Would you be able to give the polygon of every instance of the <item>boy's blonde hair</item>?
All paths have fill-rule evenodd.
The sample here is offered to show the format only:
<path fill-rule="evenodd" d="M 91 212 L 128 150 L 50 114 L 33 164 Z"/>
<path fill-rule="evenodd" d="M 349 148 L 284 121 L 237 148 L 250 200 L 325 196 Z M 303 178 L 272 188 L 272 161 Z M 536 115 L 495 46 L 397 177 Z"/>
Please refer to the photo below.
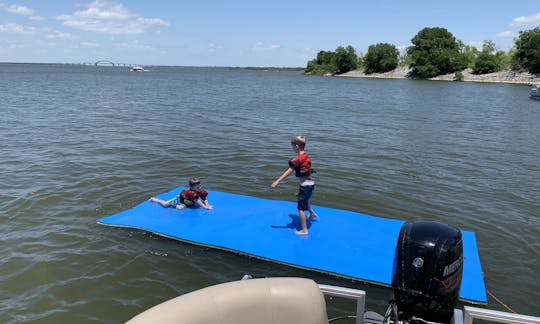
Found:
<path fill-rule="evenodd" d="M 306 140 L 305 136 L 297 135 L 299 136 L 294 136 L 291 140 L 291 144 L 296 145 L 297 145 L 301 148 L 304 148 L 306 144 Z"/>

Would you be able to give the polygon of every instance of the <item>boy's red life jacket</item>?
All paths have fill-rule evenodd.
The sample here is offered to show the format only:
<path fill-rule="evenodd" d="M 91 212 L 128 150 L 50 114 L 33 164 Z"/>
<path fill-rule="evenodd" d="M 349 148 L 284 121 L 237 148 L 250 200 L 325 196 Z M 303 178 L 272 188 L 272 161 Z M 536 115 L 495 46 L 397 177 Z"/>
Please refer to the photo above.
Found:
<path fill-rule="evenodd" d="M 201 198 L 203 201 L 207 199 L 206 198 L 208 194 L 208 192 L 201 188 L 198 192 L 190 188 L 182 191 L 180 195 L 180 202 L 186 206 L 190 207 L 196 204 L 197 198 Z"/>
<path fill-rule="evenodd" d="M 289 167 L 291 167 L 295 172 L 295 176 L 301 178 L 309 177 L 311 174 L 315 172 L 315 171 L 311 166 L 311 160 L 308 154 L 307 153 L 303 153 L 295 157 L 290 159 L 289 162 Z"/>

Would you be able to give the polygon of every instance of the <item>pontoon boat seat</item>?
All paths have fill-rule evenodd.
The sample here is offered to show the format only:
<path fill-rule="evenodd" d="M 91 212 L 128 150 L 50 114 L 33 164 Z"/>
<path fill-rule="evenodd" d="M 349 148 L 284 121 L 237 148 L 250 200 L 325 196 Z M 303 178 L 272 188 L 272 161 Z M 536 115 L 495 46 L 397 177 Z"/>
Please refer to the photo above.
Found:
<path fill-rule="evenodd" d="M 313 280 L 301 278 L 263 278 L 230 282 L 209 287 L 180 296 L 153 307 L 134 317 L 126 323 L 133 324 L 149 323 L 156 324 L 170 324 L 174 323 L 197 324 L 211 324 L 215 323 L 226 324 L 328 324 L 324 295 Z"/>

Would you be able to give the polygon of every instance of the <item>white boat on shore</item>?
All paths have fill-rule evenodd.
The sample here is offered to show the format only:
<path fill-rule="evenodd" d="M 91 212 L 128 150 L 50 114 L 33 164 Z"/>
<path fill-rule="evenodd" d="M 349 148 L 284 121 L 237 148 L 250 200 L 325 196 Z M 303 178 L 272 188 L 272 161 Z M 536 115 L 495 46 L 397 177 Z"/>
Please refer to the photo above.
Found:
<path fill-rule="evenodd" d="M 532 86 L 531 84 L 530 97 L 532 99 L 540 100 L 540 84 L 533 84 Z"/>
<path fill-rule="evenodd" d="M 144 71 L 144 68 L 141 66 L 140 65 L 136 65 L 137 66 L 133 66 L 131 69 L 131 71 L 140 72 Z"/>

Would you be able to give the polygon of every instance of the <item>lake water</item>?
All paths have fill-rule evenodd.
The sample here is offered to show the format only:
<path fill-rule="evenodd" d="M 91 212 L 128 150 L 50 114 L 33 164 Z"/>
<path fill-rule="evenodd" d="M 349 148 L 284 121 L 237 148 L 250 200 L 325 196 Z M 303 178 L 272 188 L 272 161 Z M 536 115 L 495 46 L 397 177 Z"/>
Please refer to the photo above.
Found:
<path fill-rule="evenodd" d="M 207 189 L 281 200 L 295 200 L 296 182 L 291 179 L 272 190 L 269 184 L 283 172 L 291 155 L 290 136 L 301 133 L 308 137 L 307 149 L 318 172 L 313 204 L 401 220 L 435 219 L 476 233 L 487 290 L 517 312 L 540 316 L 540 149 L 540 102 L 529 99 L 527 85 L 310 77 L 291 71 L 260 71 L 217 68 L 151 67 L 149 72 L 135 73 L 126 68 L 35 64 L 0 64 L 0 256 L 0 323 L 119 323 L 164 300 L 213 284 L 240 279 L 245 273 L 256 277 L 279 276 L 304 276 L 322 283 L 365 289 L 368 295 L 367 309 L 384 312 L 391 290 L 182 243 L 140 231 L 99 226 L 95 220 L 132 207 L 152 196 L 184 184 L 190 176 L 199 176 Z M 331 314 L 355 309 L 347 303 L 332 299 L 330 307 Z M 489 295 L 489 308 L 505 309 Z"/>

